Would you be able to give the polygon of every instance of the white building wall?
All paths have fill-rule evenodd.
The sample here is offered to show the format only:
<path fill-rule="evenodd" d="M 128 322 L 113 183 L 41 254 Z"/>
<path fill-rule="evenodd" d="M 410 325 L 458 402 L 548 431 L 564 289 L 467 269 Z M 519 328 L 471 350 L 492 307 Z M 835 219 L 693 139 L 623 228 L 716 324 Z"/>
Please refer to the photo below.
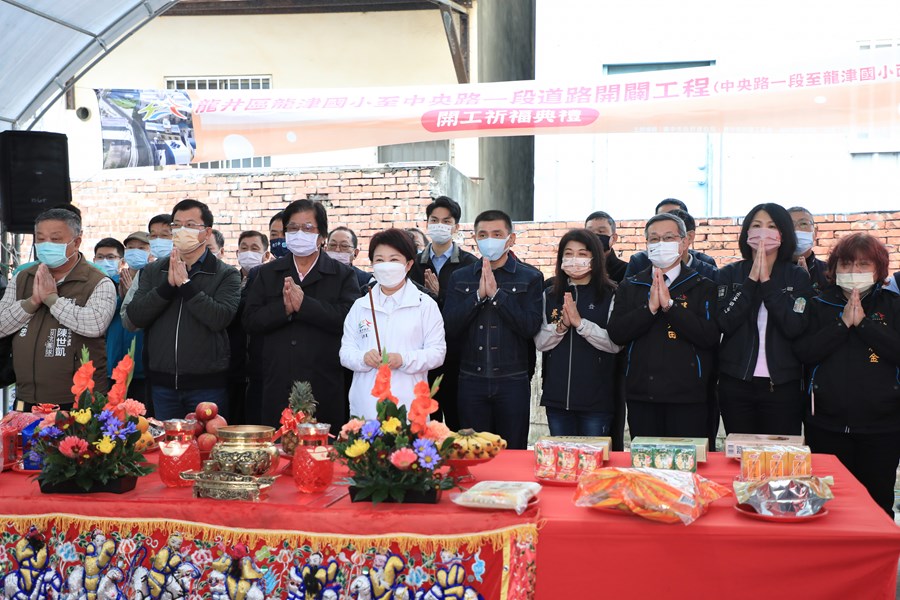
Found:
<path fill-rule="evenodd" d="M 696 216 L 742 215 L 758 202 L 773 201 L 787 205 L 802 204 L 814 212 L 896 209 L 900 169 L 896 156 L 851 158 L 850 149 L 858 146 L 856 131 L 838 134 L 804 135 L 745 134 L 633 134 L 540 136 L 536 137 L 535 220 L 579 220 L 594 210 L 606 210 L 617 218 L 646 217 L 663 197 L 681 197 Z M 714 0 L 595 2 L 583 0 L 538 0 L 536 78 L 554 81 L 579 80 L 604 75 L 604 65 L 712 60 L 726 69 L 859 52 L 860 40 L 900 41 L 900 3 L 893 0 L 788 0 L 724 2 Z M 900 142 L 880 146 L 881 151 L 900 151 Z"/>

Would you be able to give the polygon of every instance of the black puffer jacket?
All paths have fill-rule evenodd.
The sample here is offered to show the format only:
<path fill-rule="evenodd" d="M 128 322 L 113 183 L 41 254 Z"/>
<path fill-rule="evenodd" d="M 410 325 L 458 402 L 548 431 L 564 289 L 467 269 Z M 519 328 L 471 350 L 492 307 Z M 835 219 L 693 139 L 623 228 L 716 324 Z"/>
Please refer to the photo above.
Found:
<path fill-rule="evenodd" d="M 840 288 L 831 286 L 809 304 L 809 330 L 794 345 L 797 354 L 808 367 L 809 374 L 807 420 L 824 429 L 852 433 L 883 433 L 900 431 L 900 298 L 892 292 L 878 287 L 862 299 L 865 317 L 858 326 L 848 328 L 841 318 L 846 300 Z"/>
<path fill-rule="evenodd" d="M 760 307 L 764 302 L 768 313 L 765 345 L 767 363 L 771 382 L 777 385 L 800 379 L 802 370 L 800 362 L 792 350 L 791 343 L 805 332 L 808 322 L 808 305 L 814 294 L 808 274 L 804 269 L 791 263 L 776 262 L 768 281 L 762 283 L 748 279 L 752 266 L 752 260 L 745 260 L 722 267 L 718 273 L 718 306 L 716 319 L 723 334 L 719 355 L 719 371 L 732 377 L 747 381 L 752 380 L 759 349 L 759 336 L 757 322 Z"/>

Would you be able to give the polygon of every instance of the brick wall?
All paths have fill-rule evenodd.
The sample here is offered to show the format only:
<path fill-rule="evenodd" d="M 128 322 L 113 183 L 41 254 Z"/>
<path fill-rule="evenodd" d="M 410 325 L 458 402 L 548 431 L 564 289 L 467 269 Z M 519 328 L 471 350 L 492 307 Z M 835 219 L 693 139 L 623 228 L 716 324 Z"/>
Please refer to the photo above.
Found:
<path fill-rule="evenodd" d="M 85 252 L 91 255 L 95 241 L 107 236 L 123 238 L 132 231 L 145 229 L 150 216 L 169 210 L 180 198 L 193 197 L 209 204 L 215 216 L 216 227 L 226 236 L 228 261 L 234 262 L 237 236 L 241 230 L 254 229 L 266 232 L 270 216 L 293 200 L 320 196 L 328 207 L 329 226 L 345 225 L 353 229 L 360 238 L 361 256 L 357 264 L 366 269 L 367 240 L 376 232 L 388 226 L 424 228 L 424 210 L 433 194 L 443 193 L 431 176 L 431 168 L 403 167 L 356 169 L 317 169 L 246 174 L 212 174 L 194 170 L 149 172 L 141 179 L 128 179 L 113 171 L 91 180 L 74 184 L 74 202 L 83 210 L 85 227 Z M 841 236 L 854 231 L 866 231 L 881 238 L 888 246 L 892 257 L 892 272 L 900 268 L 900 212 L 817 215 L 818 241 L 817 254 L 825 255 Z M 581 222 L 518 223 L 517 255 L 549 274 L 552 270 L 558 240 L 569 228 L 582 226 Z M 726 264 L 740 258 L 736 242 L 741 227 L 739 218 L 699 219 L 696 247 Z M 644 248 L 643 221 L 623 221 L 618 224 L 618 251 L 625 260 L 634 252 Z M 474 251 L 471 222 L 461 226 L 464 246 Z M 30 238 L 22 248 L 26 255 L 30 248 Z M 475 216 L 464 214 L 464 221 Z"/>

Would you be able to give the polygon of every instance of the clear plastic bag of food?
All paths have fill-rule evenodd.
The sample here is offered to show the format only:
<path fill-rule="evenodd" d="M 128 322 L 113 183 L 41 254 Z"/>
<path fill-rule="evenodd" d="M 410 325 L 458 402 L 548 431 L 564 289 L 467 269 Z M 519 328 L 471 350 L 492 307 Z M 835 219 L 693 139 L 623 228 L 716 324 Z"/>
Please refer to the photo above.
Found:
<path fill-rule="evenodd" d="M 728 488 L 694 473 L 647 468 L 630 468 L 608 467 L 583 474 L 579 481 L 575 496 L 575 505 L 628 512 L 653 521 L 690 524 L 705 513 L 710 503 L 732 493 Z"/>
<path fill-rule="evenodd" d="M 474 508 L 501 509 L 514 510 L 519 514 L 523 513 L 542 488 L 540 484 L 532 482 L 496 481 L 480 481 L 464 492 L 450 499 L 458 505 Z"/>

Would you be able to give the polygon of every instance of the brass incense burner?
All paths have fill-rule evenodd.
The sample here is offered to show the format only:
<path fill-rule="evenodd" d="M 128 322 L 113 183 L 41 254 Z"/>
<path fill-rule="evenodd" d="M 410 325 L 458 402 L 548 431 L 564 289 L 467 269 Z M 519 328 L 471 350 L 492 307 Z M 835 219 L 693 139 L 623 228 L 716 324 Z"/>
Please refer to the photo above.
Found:
<path fill-rule="evenodd" d="M 213 448 L 209 460 L 204 461 L 203 470 L 199 472 L 193 471 L 182 473 L 181 478 L 195 481 L 193 488 L 194 498 L 232 499 L 258 501 L 266 497 L 268 489 L 277 477 L 273 474 L 277 469 L 279 461 L 278 451 L 273 442 L 274 428 L 265 426 L 249 425 L 224 426 L 217 431 L 219 440 Z"/>
<path fill-rule="evenodd" d="M 279 462 L 278 451 L 272 440 L 275 432 L 273 427 L 254 425 L 222 426 L 218 431 L 218 441 L 211 451 L 211 460 L 217 462 L 219 471 L 238 473 L 249 476 L 261 476 L 274 474 Z"/>

